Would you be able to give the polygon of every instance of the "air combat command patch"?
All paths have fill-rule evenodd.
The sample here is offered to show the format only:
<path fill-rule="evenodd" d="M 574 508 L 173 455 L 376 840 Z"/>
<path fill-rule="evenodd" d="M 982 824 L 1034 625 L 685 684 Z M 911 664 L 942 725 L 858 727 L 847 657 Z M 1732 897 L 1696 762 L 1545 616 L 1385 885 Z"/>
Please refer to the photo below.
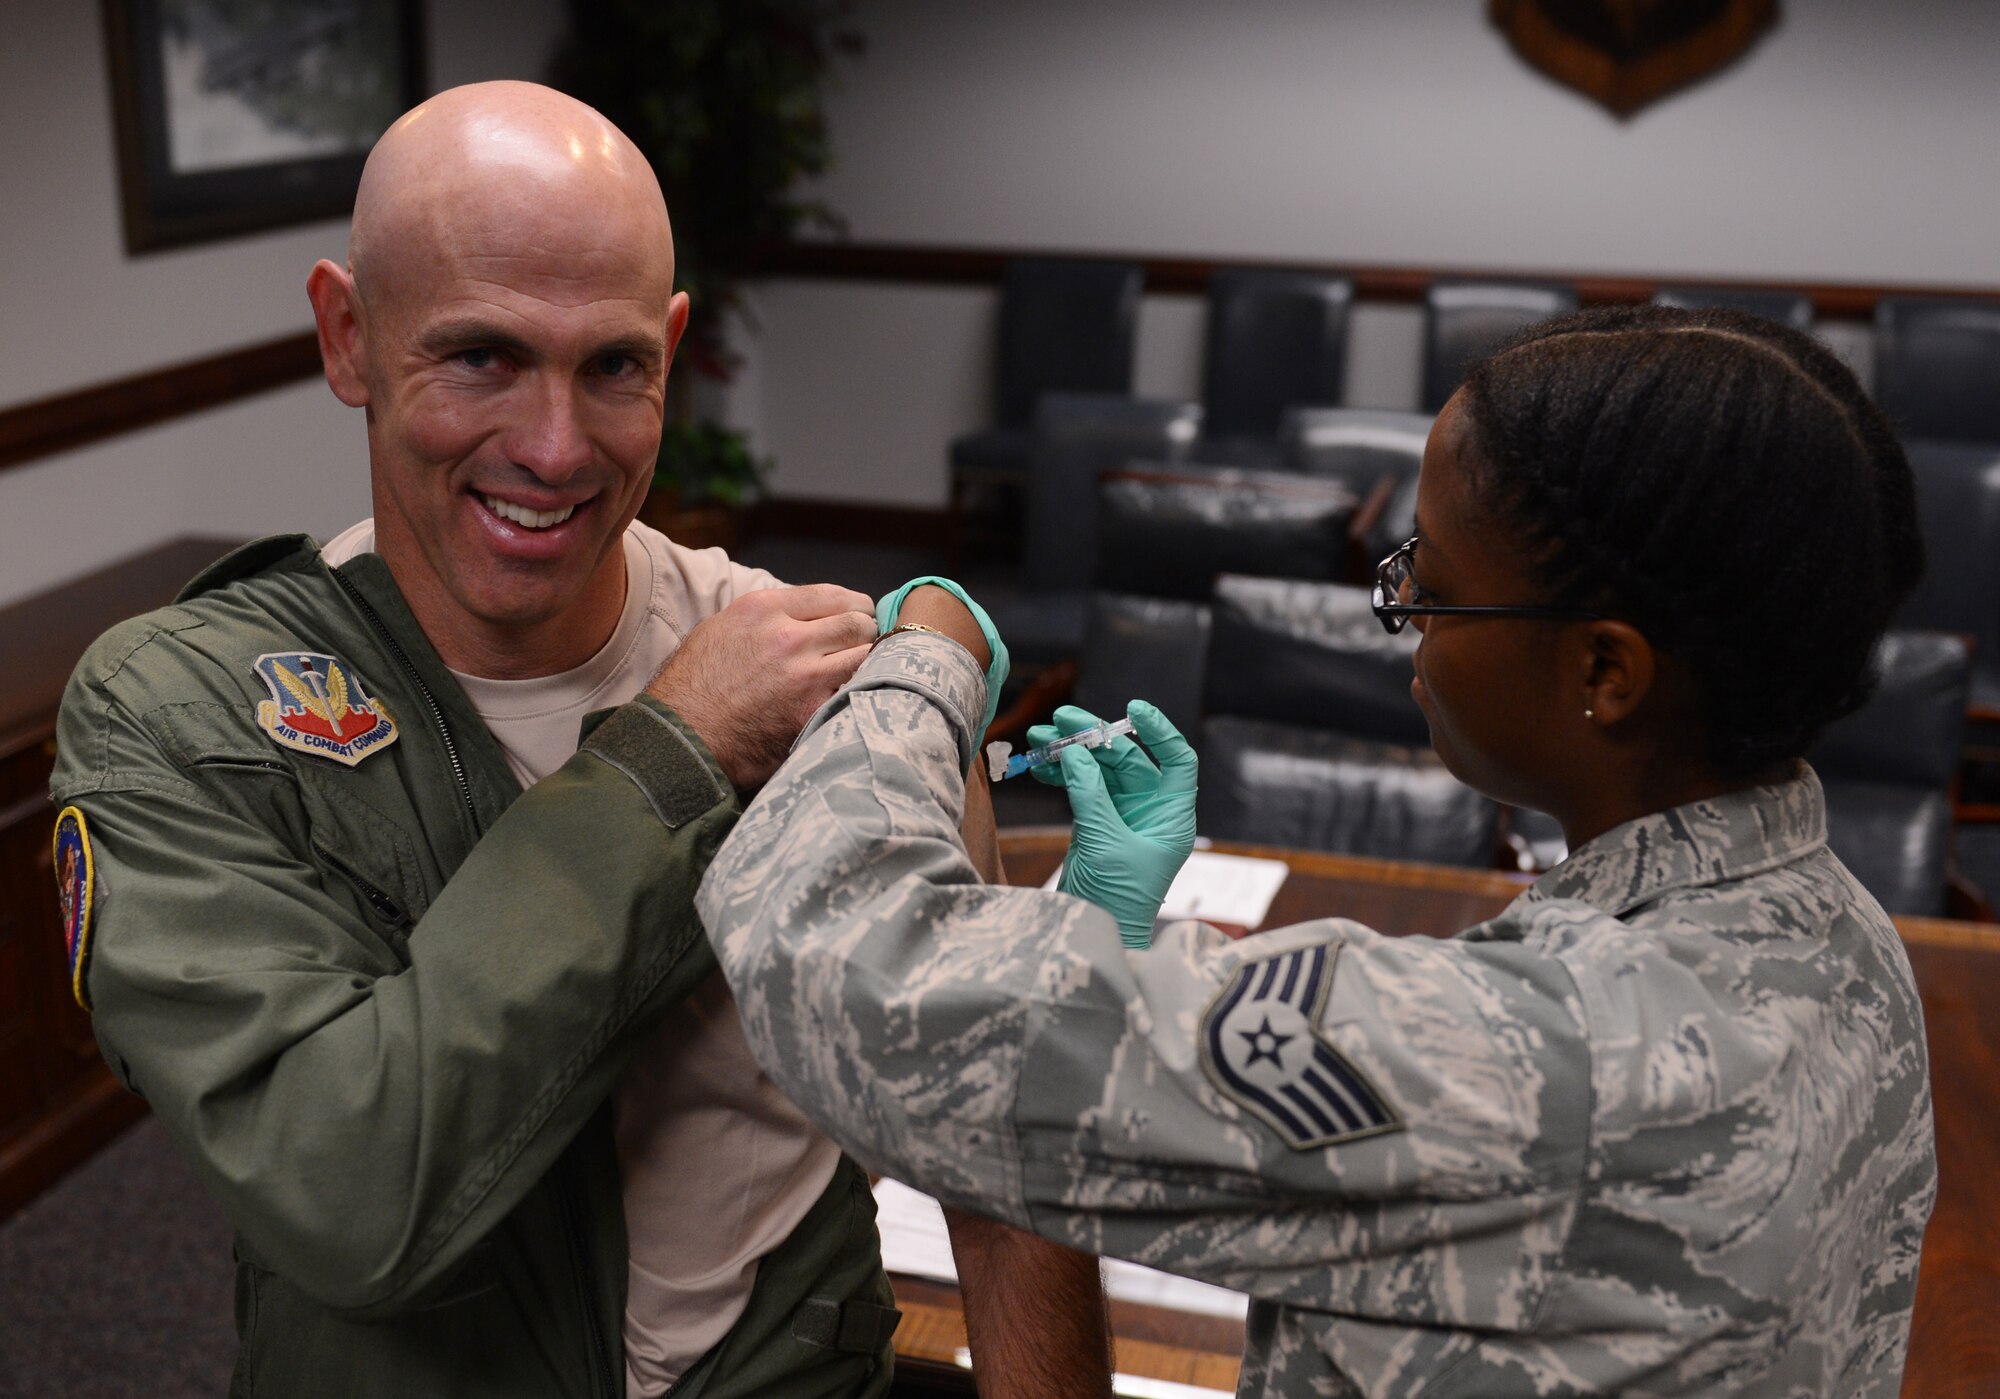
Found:
<path fill-rule="evenodd" d="M 84 815 L 72 805 L 59 812 L 54 833 L 53 858 L 58 887 L 58 896 L 73 996 L 86 1011 L 91 1009 L 87 984 L 93 899 L 96 893 L 95 871 Z"/>
<path fill-rule="evenodd" d="M 1361 1072 L 1320 1036 L 1316 1027 L 1333 981 L 1338 946 L 1316 945 L 1243 965 L 1204 1013 L 1199 1040 L 1205 1072 L 1223 1092 L 1267 1123 L 1295 1150 L 1324 1146 L 1401 1128 L 1402 1124 Z"/>
<path fill-rule="evenodd" d="M 253 667 L 269 688 L 272 698 L 257 705 L 257 724 L 279 745 L 351 766 L 394 742 L 399 732 L 385 706 L 365 692 L 357 672 L 330 656 L 318 652 L 268 653 L 258 657 Z"/>

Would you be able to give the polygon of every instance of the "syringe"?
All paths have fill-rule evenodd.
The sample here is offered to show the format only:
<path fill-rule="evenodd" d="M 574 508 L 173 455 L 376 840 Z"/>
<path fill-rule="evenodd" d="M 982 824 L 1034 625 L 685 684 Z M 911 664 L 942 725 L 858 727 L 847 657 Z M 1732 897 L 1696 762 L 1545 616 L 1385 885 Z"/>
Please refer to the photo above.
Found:
<path fill-rule="evenodd" d="M 987 745 L 985 752 L 991 782 L 998 782 L 1050 762 L 1058 761 L 1062 750 L 1074 746 L 1093 748 L 1105 745 L 1119 737 L 1132 733 L 1134 727 L 1130 718 L 1123 718 L 1061 737 L 1020 754 L 1012 754 L 1012 745 L 1002 740 Z"/>

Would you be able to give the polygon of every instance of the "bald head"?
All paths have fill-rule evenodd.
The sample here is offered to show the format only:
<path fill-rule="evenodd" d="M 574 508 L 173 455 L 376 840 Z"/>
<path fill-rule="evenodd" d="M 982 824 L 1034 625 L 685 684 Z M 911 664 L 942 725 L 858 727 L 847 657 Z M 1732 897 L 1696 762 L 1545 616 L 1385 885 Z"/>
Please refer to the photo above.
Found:
<path fill-rule="evenodd" d="M 508 82 L 454 88 L 404 115 L 377 144 L 366 165 L 353 214 L 348 266 L 320 260 L 307 278 L 329 384 L 344 403 L 366 409 L 377 546 L 436 648 L 454 666 L 490 676 L 550 674 L 582 662 L 607 638 L 621 611 L 625 580 L 621 538 L 651 483 L 665 408 L 665 379 L 689 313 L 686 295 L 675 293 L 672 236 L 660 188 L 645 157 L 597 111 L 544 87 Z"/>
<path fill-rule="evenodd" d="M 380 138 L 364 167 L 352 218 L 348 262 L 358 289 L 376 307 L 402 294 L 441 258 L 479 256 L 497 272 L 508 258 L 552 254 L 600 261 L 609 256 L 670 289 L 673 272 L 672 237 L 664 199 L 649 162 L 627 137 L 594 109 L 546 86 L 510 81 L 474 84 L 446 90 L 404 115 Z"/>

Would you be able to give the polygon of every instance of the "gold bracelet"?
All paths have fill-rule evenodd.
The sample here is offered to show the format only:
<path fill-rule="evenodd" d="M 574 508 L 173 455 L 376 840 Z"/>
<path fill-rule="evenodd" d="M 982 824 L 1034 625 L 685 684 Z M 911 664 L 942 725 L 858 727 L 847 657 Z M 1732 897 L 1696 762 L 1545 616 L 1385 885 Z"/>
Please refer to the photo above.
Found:
<path fill-rule="evenodd" d="M 925 624 L 905 622 L 899 624 L 880 634 L 872 645 L 878 645 L 882 641 L 900 633 L 914 632 L 945 636 L 949 639 L 948 634 L 937 628 Z"/>

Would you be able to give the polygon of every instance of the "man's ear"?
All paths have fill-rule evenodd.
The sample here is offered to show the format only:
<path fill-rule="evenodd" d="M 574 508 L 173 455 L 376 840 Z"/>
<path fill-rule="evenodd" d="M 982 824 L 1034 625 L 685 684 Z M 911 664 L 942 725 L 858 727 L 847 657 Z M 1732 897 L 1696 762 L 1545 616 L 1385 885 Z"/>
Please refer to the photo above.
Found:
<path fill-rule="evenodd" d="M 667 366 L 670 369 L 676 349 L 686 329 L 690 314 L 690 301 L 686 292 L 676 292 L 670 300 L 664 338 Z"/>
<path fill-rule="evenodd" d="M 1626 622 L 1606 619 L 1585 623 L 1586 651 L 1583 693 L 1578 703 L 1599 726 L 1617 723 L 1634 713 L 1653 690 L 1657 676 L 1657 656 L 1646 636 Z"/>
<path fill-rule="evenodd" d="M 349 270 L 322 258 L 308 275 L 307 290 L 313 309 L 325 376 L 335 396 L 350 407 L 365 407 L 369 402 L 367 349 L 358 291 Z"/>

